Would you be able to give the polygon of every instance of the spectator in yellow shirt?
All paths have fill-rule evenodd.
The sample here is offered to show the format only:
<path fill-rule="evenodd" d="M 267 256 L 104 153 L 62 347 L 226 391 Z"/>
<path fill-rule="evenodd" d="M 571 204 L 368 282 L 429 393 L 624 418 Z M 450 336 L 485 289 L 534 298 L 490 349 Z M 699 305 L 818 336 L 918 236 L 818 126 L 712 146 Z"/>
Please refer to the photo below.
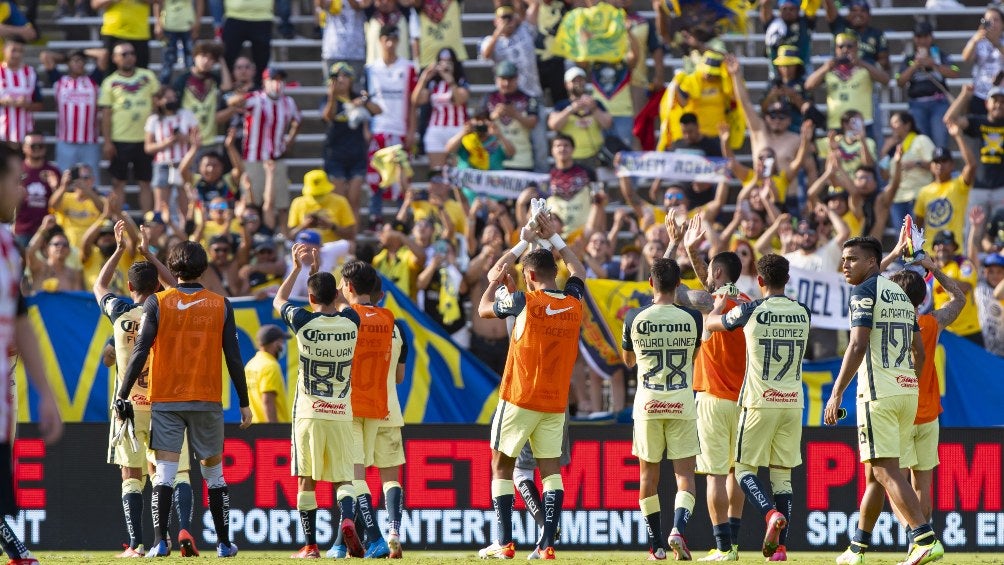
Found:
<path fill-rule="evenodd" d="M 256 335 L 257 353 L 248 362 L 245 367 L 253 423 L 290 423 L 291 413 L 286 387 L 278 360 L 283 355 L 289 335 L 275 324 L 262 325 Z"/>
<path fill-rule="evenodd" d="M 323 170 L 316 169 L 305 173 L 302 192 L 302 196 L 296 197 L 291 203 L 288 216 L 288 225 L 291 237 L 306 229 L 316 230 L 321 236 L 323 244 L 343 239 L 352 239 L 356 232 L 356 220 L 348 199 L 334 192 L 334 187 Z"/>
<path fill-rule="evenodd" d="M 973 292 L 978 280 L 977 269 L 970 260 L 958 254 L 959 245 L 952 230 L 941 230 L 933 239 L 933 258 L 945 275 L 954 280 L 966 297 L 966 303 L 957 319 L 945 329 L 984 348 L 984 342 Z M 937 309 L 950 299 L 950 294 L 935 280 L 933 291 L 934 308 Z"/>
<path fill-rule="evenodd" d="M 416 282 L 418 273 L 424 268 L 426 260 L 426 251 L 415 239 L 395 229 L 389 224 L 384 224 L 379 236 L 379 240 L 383 248 L 373 259 L 372 264 L 379 272 L 387 277 L 403 292 L 409 296 L 412 300 L 416 300 L 417 292 Z"/>

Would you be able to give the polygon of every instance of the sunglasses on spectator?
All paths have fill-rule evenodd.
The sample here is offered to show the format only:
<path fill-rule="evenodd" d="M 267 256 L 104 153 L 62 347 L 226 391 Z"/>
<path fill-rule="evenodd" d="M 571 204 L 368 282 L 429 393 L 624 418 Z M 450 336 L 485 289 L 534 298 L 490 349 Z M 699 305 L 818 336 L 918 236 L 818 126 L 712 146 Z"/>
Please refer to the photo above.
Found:
<path fill-rule="evenodd" d="M 665 200 L 670 201 L 675 201 L 677 200 L 682 201 L 684 198 L 684 194 L 680 193 L 667 193 L 665 196 Z"/>
<path fill-rule="evenodd" d="M 214 253 L 228 253 L 230 252 L 230 248 L 228 247 L 212 247 L 211 250 Z"/>
<path fill-rule="evenodd" d="M 215 211 L 226 211 L 228 208 L 227 204 L 223 203 L 218 203 L 220 204 L 211 204 L 209 207 L 210 210 Z"/>
<path fill-rule="evenodd" d="M 767 117 L 773 119 L 782 119 L 790 117 L 790 115 L 786 113 L 782 112 L 771 112 L 767 114 Z"/>

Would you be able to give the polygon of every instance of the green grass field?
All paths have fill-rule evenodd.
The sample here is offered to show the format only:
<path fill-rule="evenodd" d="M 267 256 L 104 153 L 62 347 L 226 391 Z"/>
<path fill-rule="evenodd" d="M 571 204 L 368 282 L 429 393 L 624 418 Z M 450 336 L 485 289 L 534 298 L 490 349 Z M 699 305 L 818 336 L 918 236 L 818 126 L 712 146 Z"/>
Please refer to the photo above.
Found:
<path fill-rule="evenodd" d="M 584 564 L 627 564 L 645 561 L 647 554 L 643 552 L 606 552 L 562 551 L 558 550 L 557 555 L 558 559 L 567 563 Z M 42 564 L 57 563 L 62 564 L 121 565 L 122 561 L 112 557 L 113 552 L 80 551 L 76 552 L 54 552 L 40 551 L 36 555 Z M 404 561 L 423 563 L 481 563 L 474 551 L 466 552 L 408 551 L 405 547 Z M 1004 555 L 988 553 L 950 553 L 939 563 L 947 565 L 973 565 L 990 564 L 999 565 L 1004 563 Z M 256 565 L 286 560 L 293 550 L 284 552 L 270 551 L 256 551 L 242 552 L 228 563 L 235 565 Z M 788 555 L 789 561 L 806 565 L 833 565 L 836 553 L 823 553 L 793 552 Z M 895 565 L 905 556 L 901 553 L 876 553 L 868 554 L 868 565 Z M 740 562 L 751 563 L 763 563 L 765 559 L 753 550 L 740 554 Z M 216 559 L 215 553 L 203 552 L 201 559 Z M 170 560 L 182 559 L 176 553 L 172 553 Z M 526 559 L 522 550 L 517 556 L 517 560 Z M 695 553 L 694 558 L 702 556 Z"/>

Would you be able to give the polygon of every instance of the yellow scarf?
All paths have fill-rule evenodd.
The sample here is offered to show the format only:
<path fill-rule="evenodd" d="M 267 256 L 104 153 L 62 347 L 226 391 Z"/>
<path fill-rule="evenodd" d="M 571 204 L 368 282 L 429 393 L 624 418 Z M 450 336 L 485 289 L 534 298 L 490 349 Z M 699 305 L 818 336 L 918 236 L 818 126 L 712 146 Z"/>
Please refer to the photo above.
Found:
<path fill-rule="evenodd" d="M 342 0 L 331 0 L 327 12 L 321 11 L 317 12 L 319 27 L 323 28 L 326 24 L 326 19 L 328 14 L 337 15 L 341 13 L 342 9 Z"/>
<path fill-rule="evenodd" d="M 414 174 L 409 159 L 408 155 L 400 144 L 386 147 L 376 151 L 372 158 L 371 163 L 374 169 L 380 176 L 381 180 L 379 186 L 385 188 L 394 185 L 399 182 L 402 175 L 409 178 Z"/>
<path fill-rule="evenodd" d="M 468 160 L 472 168 L 480 170 L 489 170 L 489 156 L 482 143 L 477 133 L 472 132 L 463 136 L 461 141 L 462 145 L 467 151 L 469 155 Z"/>
<path fill-rule="evenodd" d="M 449 325 L 460 319 L 461 315 L 459 297 L 459 285 L 450 270 L 445 266 L 440 269 L 440 289 L 437 309 L 442 318 L 443 325 Z"/>
<path fill-rule="evenodd" d="M 914 141 L 917 136 L 916 132 L 910 131 L 905 137 L 901 144 L 902 146 L 902 153 L 905 155 L 910 149 Z"/>

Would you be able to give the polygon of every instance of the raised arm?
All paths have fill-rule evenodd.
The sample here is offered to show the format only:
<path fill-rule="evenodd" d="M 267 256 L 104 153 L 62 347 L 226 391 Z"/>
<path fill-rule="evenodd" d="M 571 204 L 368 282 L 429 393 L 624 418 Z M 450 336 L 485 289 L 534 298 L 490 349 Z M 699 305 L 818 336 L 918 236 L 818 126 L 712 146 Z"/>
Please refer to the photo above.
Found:
<path fill-rule="evenodd" d="M 966 295 L 956 281 L 946 275 L 937 265 L 930 256 L 924 256 L 918 264 L 932 273 L 935 279 L 949 295 L 949 300 L 940 307 L 936 309 L 932 313 L 938 323 L 939 330 L 943 330 L 954 322 L 960 314 L 966 303 Z"/>
<path fill-rule="evenodd" d="M 955 122 L 963 131 L 968 127 L 969 123 L 966 113 L 973 95 L 974 91 L 973 85 L 971 83 L 963 85 L 958 97 L 952 103 L 944 115 L 943 122 L 947 125 Z"/>
<path fill-rule="evenodd" d="M 725 55 L 725 65 L 732 81 L 735 95 L 744 113 L 747 125 L 751 131 L 759 133 L 763 131 L 765 127 L 765 123 L 758 113 L 754 104 L 752 103 L 750 95 L 743 78 L 738 58 L 731 54 Z M 770 0 L 765 0 L 764 3 L 767 7 L 768 13 L 770 13 Z M 763 7 L 761 7 L 761 14 L 763 14 Z"/>
<path fill-rule="evenodd" d="M 111 291 L 108 288 L 117 269 L 120 261 L 125 251 L 125 243 L 124 239 L 125 221 L 119 220 L 114 227 L 114 232 L 116 243 L 116 248 L 112 255 L 103 265 L 93 285 L 92 290 L 96 299 L 100 302 L 103 297 Z"/>
<path fill-rule="evenodd" d="M 948 129 L 950 134 L 958 145 L 963 157 L 964 165 L 961 175 L 962 180 L 971 187 L 975 179 L 976 170 L 978 166 L 978 162 L 970 144 L 968 144 L 962 134 L 962 128 L 957 122 L 948 125 Z"/>
<path fill-rule="evenodd" d="M 281 313 L 282 309 L 289 300 L 294 285 L 301 272 L 304 265 L 310 267 L 313 263 L 313 255 L 308 247 L 304 244 L 297 243 L 293 245 L 292 251 L 293 267 L 280 286 L 273 300 L 273 306 L 275 310 Z"/>

